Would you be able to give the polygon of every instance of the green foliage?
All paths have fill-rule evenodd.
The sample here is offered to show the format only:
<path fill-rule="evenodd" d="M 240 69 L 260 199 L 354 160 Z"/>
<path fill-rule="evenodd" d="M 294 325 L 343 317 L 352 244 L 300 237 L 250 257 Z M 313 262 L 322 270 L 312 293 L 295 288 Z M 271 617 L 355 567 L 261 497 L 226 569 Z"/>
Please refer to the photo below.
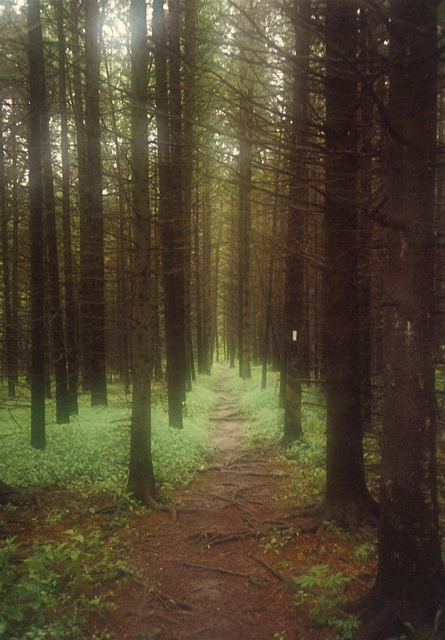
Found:
<path fill-rule="evenodd" d="M 108 537 L 105 543 L 99 531 L 95 530 L 85 533 L 70 529 L 65 532 L 67 539 L 61 543 L 36 543 L 24 561 L 15 540 L 10 539 L 0 545 L 0 638 L 7 640 L 42 640 L 84 637 L 81 627 L 83 612 L 108 606 L 95 595 L 98 587 L 124 579 L 133 572 L 122 557 L 118 537 Z M 47 449 L 39 452 L 29 445 L 29 398 L 22 395 L 18 401 L 9 401 L 7 415 L 0 425 L 3 449 L 0 464 L 0 477 L 10 484 L 18 486 L 51 485 L 82 488 L 91 485 L 93 490 L 101 488 L 116 494 L 118 507 L 110 524 L 117 531 L 128 527 L 128 515 L 140 509 L 130 501 L 125 492 L 128 467 L 131 405 L 119 387 L 114 385 L 110 388 L 108 408 L 90 407 L 89 398 L 81 398 L 79 417 L 73 417 L 70 425 L 60 426 L 54 423 L 47 424 Z M 215 385 L 215 377 L 204 376 L 195 386 L 188 399 L 183 431 L 168 428 L 168 416 L 163 404 L 166 395 L 156 388 L 152 414 L 154 467 L 158 482 L 169 486 L 181 484 L 189 480 L 193 472 L 203 468 L 210 451 L 208 417 L 217 400 L 217 395 L 210 388 Z M 54 524 L 65 519 L 69 512 L 60 506 L 48 512 L 47 521 Z M 103 640 L 110 636 L 106 633 L 95 636 L 94 640 Z M 146 636 L 156 638 L 156 630 Z M 53 407 L 49 404 L 49 416 Z"/>
<path fill-rule="evenodd" d="M 318 623 L 322 625 L 328 625 L 334 629 L 339 640 L 345 640 L 353 638 L 355 632 L 360 625 L 360 621 L 355 617 L 346 615 L 341 608 L 345 601 L 341 593 L 352 578 L 338 573 L 329 574 L 329 565 L 321 564 L 310 568 L 306 574 L 293 579 L 298 592 L 297 603 L 301 604 L 309 601 L 312 607 L 310 613 L 311 617 Z"/>
<path fill-rule="evenodd" d="M 93 484 L 100 488 L 118 493 L 125 487 L 128 469 L 131 405 L 118 385 L 110 385 L 109 407 L 90 407 L 89 398 L 80 398 L 79 416 L 72 417 L 71 424 L 60 426 L 51 421 L 47 426 L 47 446 L 44 451 L 33 449 L 30 445 L 30 420 L 29 397 L 23 396 L 16 402 L 9 401 L 8 411 L 0 423 L 0 434 L 2 445 L 2 456 L 0 462 L 0 479 L 14 486 L 45 486 L 82 487 Z M 209 387 L 215 383 L 213 377 L 202 376 L 189 395 L 183 431 L 169 429 L 166 408 L 159 402 L 152 408 L 152 438 L 153 460 L 156 477 L 160 484 L 178 485 L 188 481 L 194 471 L 203 468 L 210 451 L 208 415 L 215 404 L 217 396 Z M 50 417 L 53 407 L 49 403 L 48 410 Z M 163 398 L 158 392 L 156 398 Z"/>
<path fill-rule="evenodd" d="M 366 542 L 362 544 L 357 546 L 353 549 L 353 553 L 355 557 L 363 562 L 367 562 L 371 556 L 375 556 L 377 549 L 377 544 L 374 540 L 374 542 Z"/>
<path fill-rule="evenodd" d="M 0 545 L 0 638 L 7 640 L 27 639 L 34 640 L 46 640 L 52 638 L 81 638 L 82 612 L 93 609 L 98 610 L 107 606 L 95 593 L 95 586 L 124 579 L 135 573 L 122 558 L 122 550 L 117 551 L 117 538 L 107 539 L 106 545 L 99 531 L 92 531 L 88 536 L 72 530 L 66 532 L 67 540 L 57 544 L 49 542 L 44 544 L 35 542 L 30 556 L 21 561 L 17 557 L 18 546 L 11 537 Z"/>

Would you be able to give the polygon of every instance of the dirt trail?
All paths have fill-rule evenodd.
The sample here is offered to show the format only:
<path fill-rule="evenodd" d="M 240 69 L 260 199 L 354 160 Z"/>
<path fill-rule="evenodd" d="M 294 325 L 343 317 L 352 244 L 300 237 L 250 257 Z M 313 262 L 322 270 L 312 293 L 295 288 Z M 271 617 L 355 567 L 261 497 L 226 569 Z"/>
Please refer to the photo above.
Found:
<path fill-rule="evenodd" d="M 304 640 L 329 637 L 327 631 L 315 630 L 308 620 L 304 624 L 278 576 L 269 567 L 281 561 L 286 562 L 286 556 L 275 550 L 264 551 L 267 540 L 260 532 L 273 531 L 270 522 L 280 518 L 290 509 L 289 501 L 282 497 L 288 492 L 289 468 L 285 462 L 278 462 L 274 451 L 252 450 L 242 447 L 242 417 L 234 399 L 224 390 L 224 376 L 219 393 L 220 401 L 212 417 L 215 427 L 212 440 L 217 451 L 209 469 L 200 475 L 187 490 L 173 492 L 172 499 L 179 505 L 176 519 L 166 512 L 157 512 L 141 518 L 137 531 L 130 531 L 131 562 L 142 572 L 142 579 L 134 579 L 119 588 L 115 601 L 116 608 L 107 614 L 106 627 L 116 640 L 147 640 L 152 637 L 161 640 L 268 640 L 279 638 Z"/>

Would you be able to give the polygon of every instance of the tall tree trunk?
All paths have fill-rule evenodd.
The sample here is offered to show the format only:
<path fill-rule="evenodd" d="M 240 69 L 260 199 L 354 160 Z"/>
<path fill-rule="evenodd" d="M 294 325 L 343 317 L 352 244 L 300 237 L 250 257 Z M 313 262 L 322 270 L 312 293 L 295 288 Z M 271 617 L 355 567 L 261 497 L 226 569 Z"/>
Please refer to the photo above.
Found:
<path fill-rule="evenodd" d="M 59 101 L 61 128 L 62 196 L 62 218 L 63 240 L 64 272 L 65 296 L 65 329 L 68 378 L 68 387 L 70 414 L 78 414 L 78 369 L 79 361 L 76 335 L 77 319 L 77 307 L 75 293 L 71 230 L 71 197 L 70 182 L 71 178 L 69 152 L 66 73 L 66 59 L 63 4 L 63 0 L 56 0 L 55 4 L 57 17 L 58 47 L 58 57 Z"/>
<path fill-rule="evenodd" d="M 191 275 L 192 271 L 191 264 L 192 254 L 191 247 L 192 227 L 193 179 L 195 164 L 195 130 L 194 123 L 196 107 L 196 26 L 198 10 L 198 0 L 188 0 L 184 18 L 184 92 L 183 118 L 184 122 L 183 141 L 183 194 L 184 230 L 186 240 L 184 248 L 185 280 L 185 322 L 186 340 L 187 374 L 186 384 L 187 390 L 191 390 L 192 381 L 196 379 L 194 364 L 194 354 L 192 334 L 191 302 Z"/>
<path fill-rule="evenodd" d="M 311 14 L 311 0 L 305 0 L 294 3 L 294 21 L 296 56 L 293 81 L 292 103 L 292 133 L 290 143 L 290 168 L 289 205 L 286 238 L 286 267 L 284 313 L 285 343 L 284 347 L 285 369 L 284 429 L 282 441 L 285 446 L 303 436 L 302 417 L 302 389 L 303 353 L 308 341 L 303 314 L 305 285 L 304 251 L 305 241 L 305 216 L 309 201 L 307 155 L 309 95 L 309 56 L 311 39 L 309 25 Z"/>
<path fill-rule="evenodd" d="M 29 172 L 30 230 L 30 266 L 31 270 L 30 293 L 31 317 L 31 446 L 43 450 L 46 444 L 45 423 L 45 306 L 43 225 L 44 221 L 44 189 L 42 175 L 42 143 L 43 139 L 41 126 L 45 95 L 44 86 L 45 81 L 42 32 L 40 17 L 40 0 L 28 0 L 27 22 L 28 34 L 29 94 L 29 150 L 28 154 Z"/>
<path fill-rule="evenodd" d="M 98 0 L 86 0 L 85 5 L 85 105 L 87 182 L 88 224 L 87 254 L 88 258 L 87 275 L 88 314 L 89 334 L 88 374 L 91 387 L 91 406 L 107 405 L 105 322 L 104 244 L 104 222 L 102 182 L 101 125 L 99 96 L 100 76 L 100 21 Z"/>
<path fill-rule="evenodd" d="M 7 200 L 7 190 L 5 166 L 4 133 L 4 117 L 3 112 L 4 106 L 2 97 L 0 95 L 0 202 L 2 267 L 3 269 L 3 306 L 4 328 L 4 354 L 5 370 L 8 386 L 8 395 L 15 398 L 17 379 L 17 370 L 15 348 L 13 320 L 13 307 L 11 277 L 11 271 L 10 230 Z"/>
<path fill-rule="evenodd" d="M 147 115 L 148 52 L 147 35 L 147 13 L 146 0 L 132 0 L 130 7 L 131 47 L 131 143 L 133 232 L 134 250 L 133 264 L 134 274 L 133 309 L 133 340 L 132 369 L 133 394 L 132 403 L 130 460 L 127 489 L 136 499 L 148 507 L 156 497 L 156 490 L 151 453 L 151 401 L 152 349 L 150 338 L 151 322 L 151 300 L 150 289 L 151 255 L 149 193 Z"/>
<path fill-rule="evenodd" d="M 88 223 L 89 219 L 87 189 L 87 156 L 85 122 L 82 77 L 83 62 L 81 53 L 82 47 L 79 36 L 82 31 L 82 26 L 80 12 L 81 8 L 77 0 L 71 0 L 71 11 L 73 64 L 72 68 L 73 80 L 73 110 L 76 134 L 77 172 L 79 213 L 80 241 L 80 275 L 78 329 L 80 366 L 82 374 L 82 387 L 84 391 L 90 390 L 89 373 L 88 369 L 89 351 L 91 341 L 89 321 L 89 295 L 88 286 L 89 253 L 88 246 L 89 234 Z"/>
<path fill-rule="evenodd" d="M 203 332 L 203 315 L 202 311 L 203 305 L 203 294 L 202 277 L 203 271 L 201 261 L 200 224 L 200 215 L 201 207 L 196 206 L 193 219 L 194 233 L 194 258 L 195 280 L 195 310 L 197 361 L 198 374 L 204 373 L 204 355 Z"/>
<path fill-rule="evenodd" d="M 279 194 L 279 178 L 281 166 L 280 156 L 277 156 L 277 164 L 275 172 L 274 185 L 273 207 L 271 213 L 272 217 L 271 230 L 271 241 L 269 244 L 269 255 L 267 271 L 267 283 L 265 293 L 265 301 L 266 305 L 263 341 L 262 348 L 262 370 L 261 389 L 266 389 L 267 385 L 267 370 L 269 361 L 270 341 L 272 326 L 272 317 L 276 260 L 275 240 L 277 236 L 278 224 L 278 217 L 277 213 Z"/>
<path fill-rule="evenodd" d="M 184 230 L 182 199 L 181 149 L 182 143 L 181 123 L 182 119 L 180 73 L 179 28 L 179 3 L 175 0 L 171 0 L 169 7 L 170 28 L 169 49 L 167 44 L 166 23 L 162 0 L 155 0 L 153 4 L 153 39 L 155 47 L 156 115 L 158 142 L 159 187 L 160 195 L 158 218 L 162 251 L 162 264 L 164 284 L 164 307 L 166 340 L 169 425 L 176 428 L 183 428 L 182 406 L 185 399 L 186 366 L 185 343 Z"/>
<path fill-rule="evenodd" d="M 18 137 L 16 131 L 17 127 L 15 122 L 11 122 L 11 137 L 13 141 L 12 150 L 13 157 L 12 166 L 11 207 L 12 223 L 12 241 L 11 264 L 11 340 L 12 356 L 11 360 L 13 381 L 18 384 L 19 362 L 19 312 L 20 304 L 19 281 L 19 224 L 20 216 L 19 193 L 19 184 L 21 184 L 22 178 L 19 168 L 19 154 L 17 149 L 18 145 L 17 141 Z"/>
<path fill-rule="evenodd" d="M 370 599 L 371 620 L 358 637 L 368 640 L 399 635 L 409 622 L 414 628 L 413 637 L 428 637 L 424 624 L 434 625 L 437 611 L 445 604 L 445 573 L 441 553 L 437 492 L 434 339 L 434 197 L 436 151 L 437 47 L 437 2 L 428 0 L 409 3 L 404 0 L 392 0 L 390 7 L 389 121 L 391 125 L 387 162 L 388 198 L 386 210 L 387 242 L 383 277 L 385 298 L 384 315 L 385 334 L 382 457 L 380 495 L 381 516 L 380 520 L 378 574 Z M 443 638 L 443 624 L 432 634 Z"/>
<path fill-rule="evenodd" d="M 244 68 L 242 72 L 240 101 L 239 106 L 239 157 L 238 176 L 239 180 L 238 193 L 239 200 L 238 207 L 239 222 L 238 247 L 238 311 L 239 315 L 238 322 L 239 376 L 243 379 L 251 379 L 251 328 L 250 324 L 251 280 L 251 211 L 252 189 L 252 160 L 253 144 L 252 140 L 253 118 L 253 83 L 248 76 L 250 71 L 245 68 L 244 59 L 242 63 Z"/>
<path fill-rule="evenodd" d="M 61 302 L 59 270 L 59 254 L 57 238 L 56 213 L 56 206 L 53 175 L 50 124 L 50 117 L 45 82 L 43 84 L 44 98 L 41 121 L 42 143 L 42 167 L 44 187 L 46 256 L 48 276 L 48 288 L 50 320 L 49 324 L 52 336 L 52 356 L 55 379 L 56 423 L 61 424 L 66 424 L 70 422 L 70 412 L 67 373 L 67 362 L 65 348 L 65 340 L 63 318 L 63 311 Z M 48 380 L 50 383 L 50 370 L 48 370 Z"/>
<path fill-rule="evenodd" d="M 203 340 L 204 362 L 203 373 L 207 375 L 211 375 L 211 334 L 212 312 L 211 305 L 212 301 L 211 280 L 211 222 L 212 218 L 211 195 L 211 178 L 209 174 L 204 177 L 203 192 L 202 221 L 202 264 L 203 268 L 202 277 L 203 305 L 203 315 L 202 319 L 203 323 Z"/>
<path fill-rule="evenodd" d="M 117 358 L 116 366 L 118 370 L 120 379 L 123 383 L 127 393 L 129 393 L 130 382 L 129 375 L 130 369 L 128 311 L 128 298 L 130 294 L 128 289 L 126 271 L 127 267 L 126 206 L 127 202 L 126 189 L 126 177 L 124 173 L 122 161 L 125 157 L 120 140 L 121 133 L 118 126 L 116 107 L 114 101 L 114 89 L 110 69 L 109 57 L 105 52 L 104 63 L 107 81 L 107 87 L 109 99 L 113 140 L 115 148 L 115 155 L 116 175 L 118 186 L 118 228 L 116 242 L 116 294 L 117 298 L 115 318 L 117 338 Z M 101 46 L 105 50 L 101 33 Z M 149 200 L 146 205 L 149 206 Z"/>
<path fill-rule="evenodd" d="M 358 101 L 357 82 L 353 69 L 356 63 L 358 3 L 350 0 L 341 3 L 331 0 L 327 4 L 326 29 L 326 154 L 325 219 L 327 284 L 326 343 L 327 450 L 327 469 L 324 511 L 323 518 L 333 520 L 342 526 L 354 526 L 376 517 L 376 507 L 367 490 L 364 470 L 360 372 L 359 310 L 357 274 L 358 238 L 357 175 L 358 166 L 356 113 Z"/>

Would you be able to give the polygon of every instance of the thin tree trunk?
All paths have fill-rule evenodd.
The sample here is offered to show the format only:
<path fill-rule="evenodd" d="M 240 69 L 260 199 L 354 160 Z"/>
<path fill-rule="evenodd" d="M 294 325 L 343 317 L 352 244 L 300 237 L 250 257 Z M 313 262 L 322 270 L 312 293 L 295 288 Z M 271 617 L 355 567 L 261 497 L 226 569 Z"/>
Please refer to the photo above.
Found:
<path fill-rule="evenodd" d="M 31 446 L 43 450 L 46 444 L 45 423 L 45 307 L 43 227 L 44 219 L 44 189 L 42 175 L 42 135 L 41 124 L 45 98 L 44 85 L 44 65 L 42 32 L 40 18 L 40 0 L 28 0 L 27 24 L 28 32 L 29 96 L 29 150 L 28 154 L 29 174 L 30 226 L 30 264 L 31 270 L 30 293 L 31 319 L 31 367 L 30 371 L 31 387 Z"/>
<path fill-rule="evenodd" d="M 155 0 L 153 6 L 153 39 L 155 47 L 156 113 L 158 140 L 158 157 L 160 198 L 158 216 L 162 253 L 162 263 L 164 286 L 164 306 L 167 362 L 167 378 L 169 425 L 176 428 L 183 428 L 183 403 L 185 399 L 186 365 L 185 343 L 184 234 L 184 225 L 182 203 L 181 146 L 182 145 L 181 114 L 179 36 L 179 4 L 175 1 L 170 2 L 170 57 L 168 54 L 165 18 L 162 0 Z"/>
<path fill-rule="evenodd" d="M 55 4 L 57 16 L 58 44 L 58 55 L 59 101 L 61 124 L 61 151 L 62 173 L 62 218 L 65 292 L 65 328 L 68 377 L 68 387 L 70 414 L 78 414 L 78 371 L 79 361 L 76 335 L 77 319 L 77 307 L 75 293 L 71 230 L 71 206 L 70 199 L 71 195 L 70 184 L 71 178 L 69 152 L 66 74 L 66 48 L 63 18 L 63 0 L 56 0 Z"/>
<path fill-rule="evenodd" d="M 5 168 L 4 130 L 3 101 L 0 95 L 0 207 L 2 247 L 3 289 L 4 339 L 4 359 L 5 372 L 8 385 L 8 395 L 15 398 L 17 380 L 14 348 L 15 348 L 12 318 L 12 300 L 10 246 L 10 237 L 9 220 L 7 200 L 7 190 Z"/>
<path fill-rule="evenodd" d="M 252 155 L 253 147 L 252 138 L 253 116 L 253 83 L 245 76 L 241 83 L 241 92 L 239 108 L 239 182 L 238 191 L 239 199 L 238 212 L 239 218 L 238 255 L 238 295 L 239 303 L 238 307 L 239 317 L 238 322 L 239 374 L 242 379 L 251 379 L 251 337 L 250 314 L 251 292 L 251 210 L 252 188 Z M 243 73 L 248 75 L 248 71 L 244 69 Z"/>
<path fill-rule="evenodd" d="M 107 405 L 105 322 L 104 244 L 104 221 L 102 183 L 101 127 L 99 95 L 100 75 L 100 21 L 98 0 L 86 0 L 85 7 L 85 108 L 87 171 L 88 229 L 88 252 L 87 281 L 89 337 L 90 338 L 88 368 L 88 372 L 91 388 L 91 406 Z"/>
<path fill-rule="evenodd" d="M 85 392 L 90 390 L 90 384 L 88 366 L 91 341 L 89 318 L 89 294 L 88 287 L 89 251 L 88 247 L 89 237 L 88 222 L 89 218 L 87 188 L 87 156 L 85 122 L 83 91 L 81 72 L 83 65 L 81 53 L 82 47 L 79 36 L 82 30 L 82 26 L 79 13 L 81 9 L 78 0 L 71 0 L 71 11 L 73 64 L 72 68 L 73 80 L 73 109 L 75 124 L 76 136 L 77 170 L 80 236 L 79 240 L 80 248 L 80 275 L 78 328 L 79 342 L 79 352 L 82 377 L 82 388 Z"/>
<path fill-rule="evenodd" d="M 185 276 L 185 323 L 186 339 L 187 373 L 186 385 L 189 392 L 192 387 L 192 383 L 196 378 L 194 363 L 194 354 L 192 332 L 191 301 L 191 276 L 192 272 L 191 263 L 192 253 L 191 249 L 192 227 L 193 181 L 195 163 L 194 156 L 195 139 L 194 122 L 196 106 L 196 29 L 198 0 L 188 0 L 186 10 L 184 14 L 184 97 L 183 114 L 184 118 L 183 145 L 184 150 L 182 163 L 183 171 L 183 204 L 185 241 L 184 252 Z"/>
<path fill-rule="evenodd" d="M 118 126 L 110 68 L 108 57 L 105 53 L 104 62 L 109 100 L 113 139 L 115 147 L 115 154 L 116 174 L 118 186 L 118 232 L 116 242 L 116 251 L 117 255 L 116 266 L 116 291 L 117 299 L 116 310 L 117 354 L 117 366 L 120 378 L 124 383 L 125 389 L 129 392 L 130 381 L 129 376 L 130 366 L 129 343 L 130 337 L 128 322 L 129 318 L 128 311 L 128 298 L 130 294 L 127 287 L 126 266 L 126 230 L 125 219 L 127 199 L 125 188 L 126 179 L 124 175 L 122 159 L 124 155 L 120 141 L 120 134 Z M 101 43 L 104 50 L 103 38 L 101 36 Z M 149 200 L 146 204 L 149 208 Z"/>
<path fill-rule="evenodd" d="M 150 275 L 151 271 L 151 243 L 148 172 L 147 101 L 148 63 L 147 28 L 147 9 L 145 0 L 132 0 L 130 8 L 131 48 L 131 137 L 132 165 L 132 196 L 134 253 L 133 330 L 132 379 L 133 387 L 129 476 L 127 490 L 142 504 L 149 506 L 156 497 L 156 490 L 151 453 L 151 401 L 152 347 L 150 339 L 151 319 Z"/>
<path fill-rule="evenodd" d="M 66 424 L 70 422 L 70 412 L 67 373 L 67 364 L 65 348 L 65 340 L 60 289 L 59 265 L 56 218 L 56 208 L 52 162 L 50 124 L 50 120 L 45 82 L 43 83 L 44 99 L 41 118 L 42 136 L 42 167 L 44 187 L 46 256 L 48 268 L 48 286 L 50 321 L 50 325 L 52 337 L 52 355 L 55 379 L 56 423 L 61 424 Z M 50 370 L 48 370 L 48 379 L 50 384 Z"/>
<path fill-rule="evenodd" d="M 200 225 L 200 214 L 201 208 L 196 205 L 193 219 L 194 229 L 194 258 L 195 280 L 195 293 L 196 335 L 197 357 L 197 366 L 199 375 L 204 373 L 204 354 L 203 331 L 203 315 L 202 311 L 203 303 L 203 289 L 201 280 L 203 271 L 201 261 Z"/>
<path fill-rule="evenodd" d="M 211 322 L 212 312 L 211 305 L 212 301 L 211 280 L 211 219 L 212 215 L 211 204 L 211 180 L 209 175 L 204 176 L 203 195 L 202 218 L 203 237 L 202 244 L 202 260 L 203 270 L 202 274 L 203 310 L 202 318 L 203 326 L 203 351 L 204 355 L 203 366 L 203 373 L 207 375 L 211 375 Z"/>
<path fill-rule="evenodd" d="M 279 193 L 279 177 L 281 164 L 278 156 L 274 184 L 274 200 L 272 212 L 272 221 L 271 234 L 272 242 L 269 243 L 269 259 L 267 271 L 267 283 L 265 295 L 266 303 L 263 344 L 262 347 L 262 370 L 261 389 L 266 389 L 267 385 L 267 371 L 269 360 L 270 339 L 271 335 L 273 301 L 276 257 L 274 249 L 274 244 L 277 234 L 277 212 Z"/>

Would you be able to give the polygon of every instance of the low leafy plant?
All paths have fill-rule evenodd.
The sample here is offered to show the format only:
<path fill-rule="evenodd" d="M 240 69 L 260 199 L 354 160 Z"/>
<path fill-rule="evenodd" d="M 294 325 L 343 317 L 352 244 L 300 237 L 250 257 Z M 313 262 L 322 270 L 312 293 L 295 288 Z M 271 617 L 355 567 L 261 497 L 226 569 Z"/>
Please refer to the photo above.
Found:
<path fill-rule="evenodd" d="M 30 447 L 29 391 L 22 389 L 19 400 L 9 402 L 7 415 L 0 425 L 0 435 L 2 439 L 2 456 L 0 462 L 0 479 L 14 486 L 52 486 L 80 488 L 90 485 L 116 493 L 125 487 L 128 472 L 131 405 L 119 385 L 110 385 L 109 407 L 91 407 L 87 397 L 80 397 L 79 416 L 73 416 L 69 425 L 60 426 L 51 421 L 53 406 L 48 401 L 47 447 L 42 451 Z M 195 471 L 204 468 L 210 452 L 208 417 L 217 400 L 217 394 L 212 389 L 216 376 L 201 376 L 188 397 L 183 431 L 174 430 L 169 427 L 165 405 L 155 402 L 152 411 L 152 432 L 154 470 L 159 484 L 178 485 L 187 482 Z M 163 398 L 162 394 L 154 395 L 159 398 Z"/>
<path fill-rule="evenodd" d="M 111 538 L 105 545 L 100 533 L 96 530 L 85 536 L 74 530 L 67 530 L 66 541 L 59 543 L 36 543 L 29 556 L 21 560 L 18 552 L 19 546 L 12 537 L 8 539 L 0 546 L 0 637 L 5 640 L 46 640 L 52 638 L 82 638 L 83 613 L 87 610 L 104 608 L 108 605 L 95 595 L 96 585 L 113 584 L 135 573 L 120 555 Z M 101 638 L 108 637 L 102 634 Z"/>
<path fill-rule="evenodd" d="M 353 549 L 353 553 L 355 557 L 365 563 L 371 556 L 375 555 L 377 547 L 376 542 L 366 542 L 360 545 L 359 545 Z"/>
<path fill-rule="evenodd" d="M 338 640 L 344 640 L 353 638 L 355 632 L 360 625 L 360 621 L 356 617 L 345 614 L 342 610 L 342 605 L 346 602 L 341 593 L 352 578 L 338 573 L 329 574 L 329 565 L 321 564 L 310 568 L 306 574 L 294 579 L 294 583 L 297 590 L 297 603 L 301 604 L 310 602 L 311 606 L 310 615 L 313 620 L 322 625 L 328 625 L 335 630 Z"/>

